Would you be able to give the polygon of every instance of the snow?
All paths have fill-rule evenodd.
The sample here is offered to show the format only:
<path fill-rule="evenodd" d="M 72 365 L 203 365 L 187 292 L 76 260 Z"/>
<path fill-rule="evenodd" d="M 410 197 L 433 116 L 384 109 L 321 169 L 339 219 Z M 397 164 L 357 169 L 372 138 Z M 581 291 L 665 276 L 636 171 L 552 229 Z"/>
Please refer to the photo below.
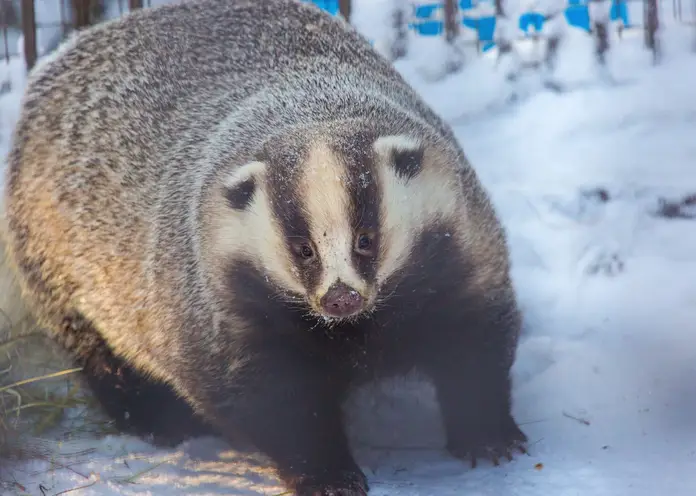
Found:
<path fill-rule="evenodd" d="M 580 496 L 639 496 L 696 494 L 696 279 L 696 231 L 693 220 L 656 218 L 661 197 L 674 202 L 696 191 L 693 82 L 696 78 L 696 54 L 690 51 L 694 30 L 674 23 L 663 13 L 663 60 L 654 67 L 639 32 L 624 32 L 622 41 L 612 34 L 607 71 L 595 67 L 591 38 L 572 28 L 567 29 L 553 78 L 567 90 L 559 94 L 543 88 L 545 72 L 528 74 L 512 87 L 505 79 L 507 69 L 495 63 L 495 52 L 467 60 L 465 71 L 433 83 L 432 72 L 437 65 L 426 51 L 438 42 L 421 38 L 411 40 L 411 55 L 395 64 L 426 100 L 450 122 L 497 208 L 509 235 L 515 285 L 525 314 L 525 327 L 514 371 L 514 413 L 530 440 L 530 453 L 498 467 L 482 464 L 474 470 L 445 454 L 437 407 L 430 386 L 401 380 L 365 390 L 349 404 L 352 437 L 358 458 L 369 477 L 373 495 Z M 129 436 L 113 436 L 98 440 L 83 439 L 59 446 L 68 468 L 35 459 L 14 467 L 15 484 L 8 494 L 42 494 L 51 494 L 85 485 L 78 495 L 281 494 L 285 489 L 251 460 L 212 439 L 193 440 L 174 450 L 160 450 Z M 0 152 L 5 153 L 19 95 L 16 84 L 13 94 L 0 96 Z M 369 36 L 378 36 L 381 28 L 368 13 L 370 0 L 356 1 L 356 24 Z M 533 56 L 522 43 L 518 57 Z M 387 4 L 383 1 L 373 3 L 375 11 Z"/>

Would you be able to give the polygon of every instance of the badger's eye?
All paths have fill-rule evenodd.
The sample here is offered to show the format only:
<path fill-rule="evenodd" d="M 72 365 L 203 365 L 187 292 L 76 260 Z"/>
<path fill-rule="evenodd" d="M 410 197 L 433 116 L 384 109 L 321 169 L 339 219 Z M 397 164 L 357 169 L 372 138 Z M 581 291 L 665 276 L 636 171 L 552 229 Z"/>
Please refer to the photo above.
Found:
<path fill-rule="evenodd" d="M 310 242 L 305 242 L 303 243 L 298 243 L 293 245 L 293 248 L 296 255 L 305 261 L 309 261 L 314 258 L 315 252 Z"/>
<path fill-rule="evenodd" d="M 307 259 L 311 258 L 314 254 L 313 250 L 309 245 L 305 244 L 301 246 L 300 250 L 300 254 L 303 258 Z"/>
<path fill-rule="evenodd" d="M 363 255 L 372 255 L 373 240 L 373 236 L 368 233 L 360 233 L 357 237 L 355 243 L 355 250 L 359 253 Z"/>

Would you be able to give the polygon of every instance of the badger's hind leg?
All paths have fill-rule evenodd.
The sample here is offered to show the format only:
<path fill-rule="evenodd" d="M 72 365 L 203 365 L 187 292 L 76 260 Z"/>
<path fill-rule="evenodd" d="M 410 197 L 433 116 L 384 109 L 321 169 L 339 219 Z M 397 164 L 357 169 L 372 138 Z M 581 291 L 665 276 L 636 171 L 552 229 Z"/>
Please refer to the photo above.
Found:
<path fill-rule="evenodd" d="M 79 366 L 83 367 L 83 374 L 85 381 L 105 412 L 113 421 L 116 428 L 122 432 L 139 436 L 156 445 L 163 446 L 175 446 L 189 438 L 214 434 L 212 428 L 201 419 L 184 399 L 177 395 L 171 386 L 145 376 L 113 353 L 108 345 L 90 322 L 77 312 L 64 316 L 59 332 L 54 335 L 55 339 L 75 357 Z"/>

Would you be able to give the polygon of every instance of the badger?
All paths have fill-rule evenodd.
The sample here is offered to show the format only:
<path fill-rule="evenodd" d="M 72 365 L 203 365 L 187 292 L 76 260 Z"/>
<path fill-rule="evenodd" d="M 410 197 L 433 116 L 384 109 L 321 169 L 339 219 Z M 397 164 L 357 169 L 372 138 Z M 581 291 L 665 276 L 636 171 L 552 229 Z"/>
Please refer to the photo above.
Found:
<path fill-rule="evenodd" d="M 299 495 L 366 495 L 369 482 L 352 455 L 346 435 L 341 404 L 353 387 L 416 370 L 433 382 L 451 454 L 474 466 L 483 458 L 498 462 L 526 449 L 527 440 L 511 414 L 511 367 L 515 359 L 521 316 L 511 278 L 506 235 L 489 198 L 451 129 L 349 23 L 297 0 L 199 0 L 142 9 L 79 32 L 30 73 L 8 160 L 5 199 L 8 228 L 8 255 L 22 285 L 23 295 L 40 325 L 74 357 L 92 391 L 119 428 L 168 446 L 204 433 L 247 442 L 266 455 L 286 486 Z"/>

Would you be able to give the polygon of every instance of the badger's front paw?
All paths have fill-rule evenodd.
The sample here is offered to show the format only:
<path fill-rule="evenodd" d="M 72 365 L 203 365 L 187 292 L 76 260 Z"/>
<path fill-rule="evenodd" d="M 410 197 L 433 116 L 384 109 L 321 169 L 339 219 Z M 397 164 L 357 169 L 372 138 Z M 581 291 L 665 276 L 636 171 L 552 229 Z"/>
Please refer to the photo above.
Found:
<path fill-rule="evenodd" d="M 476 467 L 478 460 L 487 459 L 497 466 L 500 464 L 501 459 L 505 458 L 510 461 L 513 459 L 513 452 L 527 453 L 527 436 L 521 431 L 512 417 L 508 415 L 506 420 L 501 425 L 467 426 L 459 431 L 456 436 L 451 436 L 448 440 L 447 448 L 452 455 L 460 459 L 470 461 L 472 469 Z"/>
<path fill-rule="evenodd" d="M 367 496 L 369 488 L 365 475 L 359 469 L 331 474 L 323 474 L 320 476 L 308 476 L 304 477 L 293 484 L 293 489 L 298 496 Z"/>

